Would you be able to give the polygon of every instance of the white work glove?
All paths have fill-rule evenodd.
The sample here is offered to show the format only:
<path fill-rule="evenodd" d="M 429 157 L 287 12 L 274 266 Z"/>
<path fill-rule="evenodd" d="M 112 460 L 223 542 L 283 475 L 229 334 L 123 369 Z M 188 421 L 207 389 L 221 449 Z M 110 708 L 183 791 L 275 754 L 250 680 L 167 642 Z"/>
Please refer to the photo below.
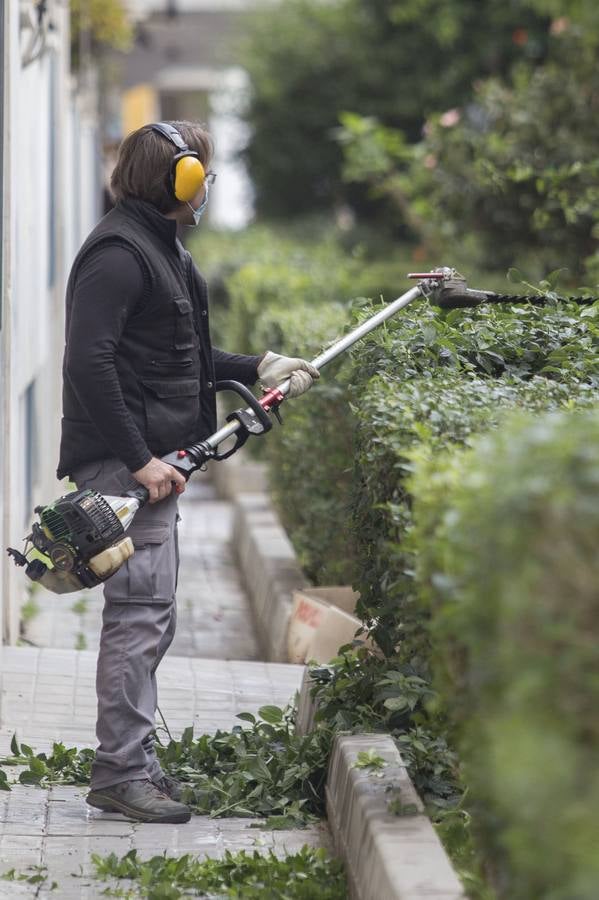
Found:
<path fill-rule="evenodd" d="M 298 397 L 311 387 L 315 379 L 319 378 L 319 371 L 309 362 L 300 358 L 290 358 L 267 351 L 257 370 L 258 376 L 263 387 L 272 388 L 277 386 L 287 379 L 290 378 L 290 387 L 286 397 L 291 398 Z"/>

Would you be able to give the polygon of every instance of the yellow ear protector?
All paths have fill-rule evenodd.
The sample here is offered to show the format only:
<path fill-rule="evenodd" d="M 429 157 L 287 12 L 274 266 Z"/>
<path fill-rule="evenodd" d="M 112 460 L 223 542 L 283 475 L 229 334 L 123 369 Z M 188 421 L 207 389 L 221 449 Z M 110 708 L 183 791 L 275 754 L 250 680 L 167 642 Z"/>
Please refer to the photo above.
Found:
<path fill-rule="evenodd" d="M 188 202 L 195 196 L 204 183 L 206 177 L 204 167 L 195 151 L 190 150 L 177 129 L 169 123 L 160 122 L 151 125 L 152 130 L 159 133 L 175 146 L 178 151 L 173 158 L 171 164 L 170 177 L 171 187 L 176 199 L 183 202 Z"/>

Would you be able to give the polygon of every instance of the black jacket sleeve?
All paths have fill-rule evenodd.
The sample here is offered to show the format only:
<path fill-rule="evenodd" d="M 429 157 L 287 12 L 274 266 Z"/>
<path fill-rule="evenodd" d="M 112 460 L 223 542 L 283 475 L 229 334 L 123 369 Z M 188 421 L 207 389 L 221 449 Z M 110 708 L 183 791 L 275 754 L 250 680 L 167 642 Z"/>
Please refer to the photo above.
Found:
<path fill-rule="evenodd" d="M 256 369 L 264 356 L 251 356 L 231 353 L 212 347 L 212 353 L 215 370 L 215 376 L 217 381 L 226 380 L 235 380 L 249 386 L 254 385 L 258 377 Z"/>
<path fill-rule="evenodd" d="M 127 320 L 144 296 L 144 278 L 141 266 L 133 251 L 121 246 L 109 245 L 98 249 L 82 262 L 77 275 L 73 296 L 65 356 L 65 372 L 87 414 L 108 447 L 133 473 L 151 460 L 152 454 L 124 402 L 115 362 L 116 350 Z"/>

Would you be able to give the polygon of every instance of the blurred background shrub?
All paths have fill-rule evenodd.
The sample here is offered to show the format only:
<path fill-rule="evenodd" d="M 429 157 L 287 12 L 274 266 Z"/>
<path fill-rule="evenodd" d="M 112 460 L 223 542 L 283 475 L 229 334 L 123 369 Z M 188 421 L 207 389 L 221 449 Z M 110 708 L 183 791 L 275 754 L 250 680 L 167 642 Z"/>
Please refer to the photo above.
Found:
<path fill-rule="evenodd" d="M 345 0 L 326 4 L 314 0 L 288 0 L 274 10 L 270 6 L 253 19 L 243 60 L 251 77 L 252 91 L 247 117 L 253 135 L 246 154 L 257 190 L 258 213 L 287 217 L 316 209 L 327 209 L 345 199 L 355 204 L 365 214 L 369 206 L 365 192 L 343 182 L 343 154 L 335 136 L 340 113 L 347 111 L 376 118 L 384 125 L 400 129 L 410 143 L 420 140 L 422 126 L 428 114 L 465 102 L 471 94 L 472 80 L 494 74 L 507 74 L 515 60 L 540 61 L 546 53 L 548 14 L 533 8 L 530 2 L 486 2 L 484 16 L 476 0 Z M 516 28 L 529 37 L 525 42 L 513 40 Z"/>
<path fill-rule="evenodd" d="M 454 262 L 491 270 L 519 264 L 536 279 L 560 265 L 569 268 L 572 284 L 584 276 L 594 282 L 599 278 L 596 138 L 597 88 L 596 50 L 599 43 L 599 7 L 586 0 L 557 3 L 552 0 L 488 0 L 482 9 L 477 0 L 376 0 L 345 0 L 324 4 L 314 0 L 290 0 L 253 17 L 244 55 L 252 86 L 246 119 L 252 133 L 245 154 L 256 188 L 257 213 L 282 219 L 333 210 L 349 221 L 372 224 L 383 238 L 401 239 L 428 254 L 452 252 Z"/>
<path fill-rule="evenodd" d="M 599 782 L 596 761 L 599 744 L 599 692 L 596 623 L 599 610 L 597 542 L 599 538 L 599 463 L 595 449 L 599 436 L 596 410 L 583 413 L 556 413 L 539 417 L 522 416 L 475 443 L 473 449 L 421 462 L 411 485 L 416 501 L 415 542 L 419 549 L 419 583 L 432 612 L 432 639 L 437 681 L 452 722 L 470 793 L 468 803 L 486 851 L 487 867 L 502 897 L 524 900 L 534 897 L 593 898 L 599 882 L 599 858 L 596 853 Z"/>

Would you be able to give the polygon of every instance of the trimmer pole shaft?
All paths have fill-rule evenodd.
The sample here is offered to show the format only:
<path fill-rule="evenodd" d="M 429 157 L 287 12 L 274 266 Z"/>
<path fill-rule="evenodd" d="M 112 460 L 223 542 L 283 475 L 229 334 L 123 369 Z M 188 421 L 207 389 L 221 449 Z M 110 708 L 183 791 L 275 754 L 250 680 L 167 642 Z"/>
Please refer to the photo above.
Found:
<path fill-rule="evenodd" d="M 355 343 L 380 325 L 419 296 L 423 296 L 424 292 L 420 285 L 416 285 L 377 313 L 358 326 L 311 361 L 313 365 L 319 369 L 331 362 Z M 232 436 L 239 430 L 240 426 L 239 422 L 233 421 L 222 428 L 206 439 L 206 443 L 216 449 L 220 443 Z M 261 402 L 266 398 L 270 399 L 275 392 L 279 392 L 283 397 L 287 394 L 291 381 L 288 379 L 269 392 Z"/>
<path fill-rule="evenodd" d="M 363 337 L 372 331 L 423 293 L 421 287 L 417 285 L 388 305 L 354 329 L 314 359 L 311 363 L 318 369 L 329 363 Z"/>

